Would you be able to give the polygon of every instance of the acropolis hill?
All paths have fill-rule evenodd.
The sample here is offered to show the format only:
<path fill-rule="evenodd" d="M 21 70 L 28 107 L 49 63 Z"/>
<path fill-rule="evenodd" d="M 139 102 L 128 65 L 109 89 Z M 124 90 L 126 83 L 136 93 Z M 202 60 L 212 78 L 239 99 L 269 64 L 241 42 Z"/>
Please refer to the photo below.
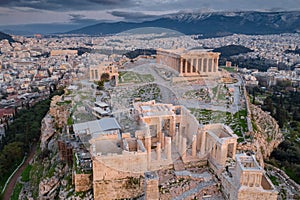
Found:
<path fill-rule="evenodd" d="M 264 160 L 283 139 L 275 120 L 261 110 L 251 105 L 240 77 L 236 75 L 231 75 L 218 66 L 218 54 L 207 51 L 172 50 L 160 49 L 157 57 L 143 56 L 133 60 L 108 61 L 90 66 L 85 76 L 65 89 L 65 95 L 53 97 L 50 110 L 43 122 L 42 141 L 41 146 L 42 152 L 49 152 L 51 160 L 44 160 L 45 164 L 44 173 L 49 175 L 39 183 L 39 199 L 51 199 L 58 195 L 60 199 L 72 199 L 72 192 L 84 199 L 144 199 L 148 200 L 169 199 L 259 199 L 278 199 L 278 191 L 270 179 L 268 173 L 264 168 Z M 268 138 L 272 138 L 272 142 L 267 142 Z M 58 165 L 53 170 L 51 165 Z M 73 192 L 69 184 L 74 186 Z M 103 76 L 108 80 L 102 81 Z M 251 122 L 255 119 L 255 126 Z"/>
<path fill-rule="evenodd" d="M 96 103 L 92 113 L 100 119 L 86 122 L 74 123 L 73 128 L 76 140 L 85 140 L 91 157 L 92 169 L 91 185 L 95 199 L 116 199 L 140 197 L 147 199 L 161 199 L 202 197 L 206 195 L 211 195 L 219 198 L 234 199 L 249 199 L 249 197 L 265 199 L 277 199 L 277 192 L 274 186 L 256 160 L 255 156 L 241 152 L 237 153 L 237 137 L 229 126 L 221 123 L 201 124 L 197 119 L 184 105 L 196 108 L 202 103 L 192 97 L 182 98 L 188 90 L 194 90 L 203 86 L 212 87 L 221 83 L 226 73 L 218 73 L 218 60 L 219 54 L 206 51 L 166 50 L 159 49 L 156 60 L 157 66 L 148 68 L 143 67 L 133 68 L 134 73 L 151 74 L 154 78 L 150 86 L 158 89 L 151 89 L 156 95 L 145 91 L 148 84 L 144 84 L 144 89 L 125 83 L 126 73 L 121 75 L 116 87 L 110 94 L 111 104 Z M 102 65 L 107 67 L 98 68 L 92 67 L 90 71 L 90 80 L 101 79 L 102 73 L 108 73 L 110 78 L 115 76 L 118 71 L 115 63 Z M 190 186 L 181 190 L 169 188 L 166 184 L 173 179 L 193 179 L 192 183 L 185 183 Z M 131 97 L 130 87 L 142 93 L 140 97 L 135 99 Z M 176 102 L 170 103 L 159 103 L 152 99 L 159 101 L 167 101 L 172 98 L 170 93 L 175 93 Z M 164 172 L 174 174 L 169 179 L 163 176 Z M 124 87 L 127 91 L 123 97 L 120 90 Z M 112 112 L 113 117 L 104 117 L 107 112 Z M 82 185 L 79 180 L 77 187 L 79 192 Z M 234 110 L 234 102 L 238 100 L 233 98 L 232 109 Z M 84 175 L 75 173 L 75 177 L 81 177 Z M 220 183 L 222 194 L 217 189 Z M 180 89 L 184 84 L 186 89 Z"/>

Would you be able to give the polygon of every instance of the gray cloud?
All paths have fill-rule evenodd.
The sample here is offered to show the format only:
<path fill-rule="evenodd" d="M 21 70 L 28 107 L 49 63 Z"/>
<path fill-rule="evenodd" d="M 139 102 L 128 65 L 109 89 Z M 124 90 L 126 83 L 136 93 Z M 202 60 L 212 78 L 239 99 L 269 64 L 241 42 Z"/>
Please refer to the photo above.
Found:
<path fill-rule="evenodd" d="M 261 10 L 259 9 L 269 10 L 275 8 L 279 8 L 283 10 L 300 10 L 300 0 L 264 0 L 266 1 L 258 0 L 208 0 L 210 1 L 204 0 L 147 0 L 140 0 L 139 3 L 140 8 L 150 11 L 178 10 L 191 9 L 203 9 L 226 10 L 231 10 L 229 11 L 238 10 Z"/>
<path fill-rule="evenodd" d="M 160 17 L 156 15 L 152 15 L 146 14 L 142 12 L 134 12 L 118 11 L 109 11 L 111 12 L 107 12 L 114 16 L 119 17 L 121 17 L 125 19 L 123 20 L 130 21 L 142 21 L 154 19 Z"/>
<path fill-rule="evenodd" d="M 37 9 L 48 10 L 64 11 L 81 10 L 95 10 L 118 9 L 126 8 L 132 11 L 163 11 L 183 9 L 196 9 L 207 8 L 221 10 L 239 10 L 268 9 L 279 8 L 285 10 L 300 10 L 300 0 L 274 0 L 270 1 L 252 0 L 209 0 L 211 1 L 203 0 L 0 0 L 0 7 L 25 7 Z"/>
<path fill-rule="evenodd" d="M 73 24 L 88 24 L 100 22 L 94 19 L 110 21 L 122 20 L 133 21 L 141 21 L 154 19 L 163 14 L 176 13 L 181 10 L 188 11 L 213 11 L 211 10 L 224 11 L 253 10 L 267 10 L 271 11 L 292 10 L 296 10 L 300 11 L 300 0 L 222 0 L 139 0 L 0 0 L 0 24 L 16 24 L 20 23 L 24 24 L 29 23 L 47 23 L 51 22 L 64 23 L 70 22 Z M 83 14 L 81 15 L 68 15 L 71 13 Z"/>
<path fill-rule="evenodd" d="M 72 18 L 70 18 L 70 22 L 73 24 L 82 24 L 86 25 L 95 24 L 100 22 L 99 20 L 86 18 L 86 16 L 79 14 L 70 14 L 68 15 Z"/>
<path fill-rule="evenodd" d="M 91 2 L 98 3 L 96 4 L 109 5 L 118 5 L 122 4 L 126 3 L 125 4 L 129 2 L 125 0 L 126 1 L 120 0 L 88 0 Z"/>
<path fill-rule="evenodd" d="M 132 0 L 0 0 L 0 7 L 26 7 L 35 9 L 48 10 L 63 11 L 70 10 L 68 11 L 75 10 L 101 10 L 127 7 L 134 4 Z"/>

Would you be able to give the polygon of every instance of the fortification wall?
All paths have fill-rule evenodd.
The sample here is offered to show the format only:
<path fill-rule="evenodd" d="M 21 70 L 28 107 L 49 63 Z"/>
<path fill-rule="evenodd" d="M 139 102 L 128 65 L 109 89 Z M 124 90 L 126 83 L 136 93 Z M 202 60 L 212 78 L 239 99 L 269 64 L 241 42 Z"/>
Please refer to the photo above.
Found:
<path fill-rule="evenodd" d="M 73 179 L 74 177 L 75 191 L 78 192 L 82 192 L 90 190 L 92 187 L 92 175 L 90 174 L 74 174 L 74 175 Z"/>
<path fill-rule="evenodd" d="M 127 177 L 123 179 L 113 180 L 108 181 L 108 180 L 97 181 L 93 183 L 94 195 L 94 199 L 128 199 L 138 197 L 142 195 L 145 191 L 144 190 L 144 179 L 141 175 L 140 177 Z"/>
<path fill-rule="evenodd" d="M 93 159 L 93 179 L 94 181 L 103 180 L 110 180 L 121 179 L 125 178 L 129 176 L 133 176 L 135 177 L 143 174 L 144 171 L 147 171 L 147 155 L 148 154 L 145 153 L 138 155 L 130 155 L 132 154 L 124 155 L 117 155 L 98 157 Z"/>

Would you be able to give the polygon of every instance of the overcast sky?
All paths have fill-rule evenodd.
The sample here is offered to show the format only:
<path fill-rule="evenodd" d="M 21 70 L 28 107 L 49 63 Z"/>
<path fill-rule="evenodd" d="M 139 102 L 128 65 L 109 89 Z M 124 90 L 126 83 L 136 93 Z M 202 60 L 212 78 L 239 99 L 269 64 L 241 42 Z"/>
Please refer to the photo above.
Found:
<path fill-rule="evenodd" d="M 32 24 L 41 23 L 61 23 L 84 24 L 93 24 L 102 21 L 139 21 L 156 18 L 156 16 L 183 11 L 206 10 L 226 11 L 249 10 L 269 10 L 273 11 L 284 10 L 300 10 L 300 0 L 0 0 L 0 25 Z"/>

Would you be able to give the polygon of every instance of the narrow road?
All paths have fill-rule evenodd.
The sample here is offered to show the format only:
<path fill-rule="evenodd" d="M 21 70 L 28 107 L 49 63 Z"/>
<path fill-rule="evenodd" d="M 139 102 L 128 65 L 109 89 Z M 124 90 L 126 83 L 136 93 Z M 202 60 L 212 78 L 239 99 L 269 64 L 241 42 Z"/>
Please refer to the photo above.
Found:
<path fill-rule="evenodd" d="M 20 168 L 19 168 L 11 179 L 4 193 L 3 200 L 9 200 L 13 192 L 15 186 L 18 179 L 18 178 L 29 163 L 30 161 L 33 157 L 35 153 L 36 149 L 36 145 L 35 143 L 28 157 Z"/>

